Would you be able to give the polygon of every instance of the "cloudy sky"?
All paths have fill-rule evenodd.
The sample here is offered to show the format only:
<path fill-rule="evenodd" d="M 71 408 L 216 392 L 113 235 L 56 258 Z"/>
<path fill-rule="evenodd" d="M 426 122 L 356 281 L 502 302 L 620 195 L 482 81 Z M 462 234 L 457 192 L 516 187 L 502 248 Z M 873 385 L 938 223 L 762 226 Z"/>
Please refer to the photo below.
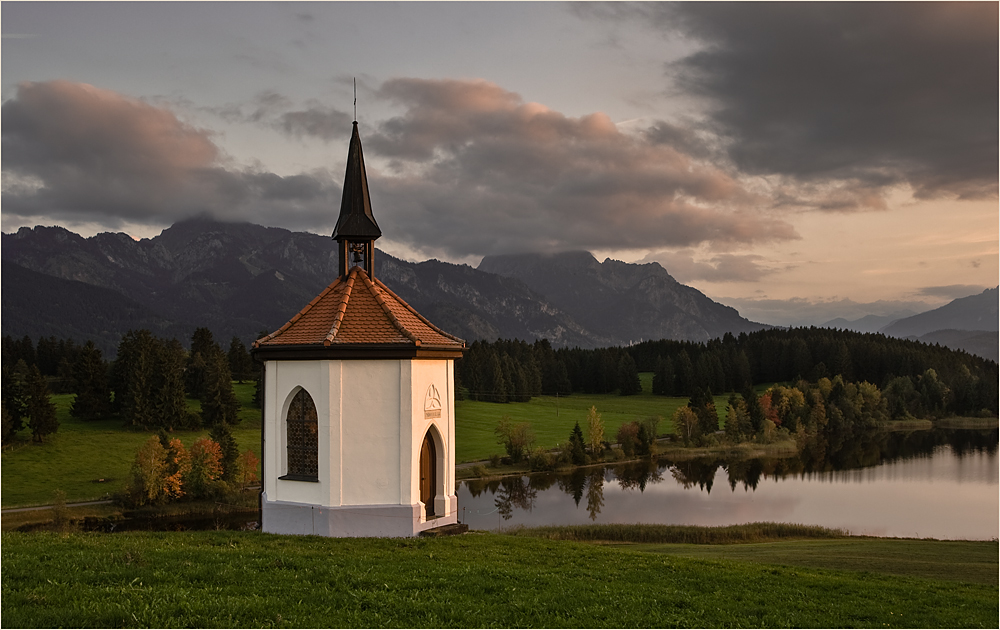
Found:
<path fill-rule="evenodd" d="M 85 235 L 111 230 L 149 238 L 179 219 L 201 215 L 328 234 L 337 218 L 357 82 L 357 113 L 382 249 L 411 260 L 440 259 L 476 265 L 485 254 L 583 249 L 629 262 L 659 262 L 674 276 L 755 320 L 778 324 L 818 324 L 833 318 L 925 310 L 998 284 L 998 4 L 451 3 L 76 3 L 2 2 L 2 231 L 56 223 Z"/>

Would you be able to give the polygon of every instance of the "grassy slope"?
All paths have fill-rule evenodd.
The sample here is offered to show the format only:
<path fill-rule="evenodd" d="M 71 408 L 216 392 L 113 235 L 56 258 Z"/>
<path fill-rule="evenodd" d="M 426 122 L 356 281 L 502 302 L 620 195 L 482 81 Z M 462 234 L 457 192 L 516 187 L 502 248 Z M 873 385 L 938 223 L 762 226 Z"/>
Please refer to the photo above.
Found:
<path fill-rule="evenodd" d="M 847 571 L 768 565 L 732 560 L 705 560 L 586 544 L 478 533 L 439 539 L 333 539 L 266 535 L 247 531 L 97 535 L 4 533 L 2 540 L 2 616 L 5 627 L 489 627 L 729 627 L 997 627 L 997 586 Z"/>
<path fill-rule="evenodd" d="M 136 451 L 153 433 L 125 429 L 119 420 L 84 422 L 69 415 L 69 410 L 74 396 L 70 394 L 52 396 L 60 426 L 56 433 L 47 437 L 44 444 L 23 443 L 3 453 L 2 502 L 3 507 L 52 503 L 54 490 L 63 489 L 69 502 L 104 498 L 106 493 L 114 493 L 119 489 L 131 466 Z M 253 383 L 234 384 L 234 389 L 241 404 L 241 423 L 232 431 L 241 452 L 250 448 L 260 457 L 260 411 L 252 406 Z M 196 431 L 178 431 L 173 434 L 188 446 L 200 437 L 208 435 L 208 430 Z M 200 412 L 200 402 L 189 399 L 189 407 Z M 21 436 L 29 440 L 27 429 Z M 106 479 L 100 484 L 97 479 Z"/>

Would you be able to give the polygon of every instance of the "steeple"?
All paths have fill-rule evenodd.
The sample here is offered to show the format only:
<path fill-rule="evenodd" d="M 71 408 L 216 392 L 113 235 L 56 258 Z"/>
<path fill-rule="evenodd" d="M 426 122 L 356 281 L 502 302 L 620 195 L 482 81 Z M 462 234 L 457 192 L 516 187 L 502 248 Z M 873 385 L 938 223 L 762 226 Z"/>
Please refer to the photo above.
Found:
<path fill-rule="evenodd" d="M 339 243 L 339 276 L 345 279 L 353 266 L 361 264 L 369 276 L 373 276 L 374 241 L 381 236 L 381 231 L 372 214 L 362 149 L 358 128 L 358 122 L 354 121 L 347 162 L 340 215 L 332 237 Z"/>

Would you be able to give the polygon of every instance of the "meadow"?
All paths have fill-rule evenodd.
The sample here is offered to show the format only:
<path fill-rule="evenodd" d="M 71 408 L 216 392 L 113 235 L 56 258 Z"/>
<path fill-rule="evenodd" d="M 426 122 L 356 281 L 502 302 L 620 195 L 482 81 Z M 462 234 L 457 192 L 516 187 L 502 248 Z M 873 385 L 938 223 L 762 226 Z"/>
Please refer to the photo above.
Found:
<path fill-rule="evenodd" d="M 494 430 L 503 415 L 507 415 L 514 423 L 525 422 L 531 424 L 536 438 L 535 445 L 548 449 L 567 441 L 575 423 L 579 422 L 586 435 L 588 411 L 593 405 L 601 415 L 605 430 L 605 439 L 612 441 L 621 424 L 654 416 L 662 417 L 657 431 L 662 435 L 670 433 L 673 428 L 670 419 L 677 408 L 687 404 L 688 398 L 654 396 L 651 392 L 652 373 L 642 373 L 640 377 L 644 392 L 633 396 L 597 395 L 575 393 L 569 396 L 539 396 L 526 403 L 514 403 L 500 404 L 467 400 L 456 401 L 456 463 L 488 459 L 492 454 L 505 455 L 503 448 L 498 442 Z M 725 406 L 726 397 L 716 397 L 716 404 Z"/>
<path fill-rule="evenodd" d="M 60 424 L 59 429 L 41 444 L 30 443 L 27 429 L 21 432 L 22 441 L 3 450 L 2 503 L 3 508 L 52 504 L 55 490 L 63 491 L 68 502 L 77 502 L 104 499 L 119 490 L 128 474 L 137 449 L 155 432 L 126 428 L 116 419 L 85 423 L 69 414 L 73 394 L 52 395 Z M 575 394 L 565 397 L 537 397 L 526 403 L 498 404 L 465 400 L 456 402 L 456 463 L 481 460 L 505 453 L 494 432 L 501 417 L 507 414 L 514 422 L 530 422 L 536 435 L 535 445 L 548 449 L 566 441 L 576 421 L 586 431 L 587 411 L 595 405 L 605 424 L 605 437 L 612 440 L 620 424 L 655 416 L 663 417 L 658 432 L 665 434 L 673 430 L 669 419 L 677 408 L 687 403 L 687 399 L 653 396 L 650 392 L 652 374 L 642 374 L 643 393 L 633 396 Z M 234 383 L 233 387 L 241 406 L 241 422 L 231 430 L 241 452 L 249 448 L 260 458 L 260 410 L 252 405 L 254 383 Z M 172 435 L 180 438 L 187 447 L 210 432 L 206 429 L 197 431 L 175 431 Z M 189 408 L 200 412 L 200 401 L 188 399 Z M 716 397 L 717 408 L 724 411 L 726 396 Z"/>
<path fill-rule="evenodd" d="M 74 396 L 70 394 L 52 395 L 60 425 L 57 432 L 46 437 L 42 444 L 31 443 L 28 430 L 21 431 L 22 441 L 4 449 L 2 457 L 2 507 L 7 507 L 51 504 L 56 490 L 64 491 L 67 502 L 105 499 L 119 490 L 126 479 L 139 446 L 156 433 L 123 427 L 119 419 L 86 422 L 73 417 L 69 412 Z M 254 383 L 234 383 L 233 387 L 241 406 L 241 422 L 231 430 L 240 451 L 251 450 L 260 458 L 260 410 L 252 406 Z M 180 438 L 187 447 L 199 438 L 208 436 L 209 429 L 194 431 L 176 431 L 170 435 Z M 200 401 L 188 398 L 188 407 L 194 411 L 200 411 Z"/>
<path fill-rule="evenodd" d="M 338 539 L 231 532 L 72 534 L 8 532 L 2 536 L 2 596 L 0 606 L 5 627 L 787 627 L 997 627 L 997 542 L 959 543 L 993 576 L 984 583 L 964 575 L 929 576 L 902 564 L 883 571 L 877 557 L 922 550 L 922 562 L 937 567 L 948 563 L 956 547 L 934 541 L 909 541 L 905 550 L 880 549 L 881 541 L 861 538 L 804 541 L 809 544 L 839 544 L 848 567 L 816 566 L 816 561 L 799 562 L 795 539 L 770 542 L 771 548 L 792 545 L 782 557 L 755 554 L 755 545 L 710 545 L 700 558 L 688 547 L 613 546 L 479 532 L 434 539 Z"/>

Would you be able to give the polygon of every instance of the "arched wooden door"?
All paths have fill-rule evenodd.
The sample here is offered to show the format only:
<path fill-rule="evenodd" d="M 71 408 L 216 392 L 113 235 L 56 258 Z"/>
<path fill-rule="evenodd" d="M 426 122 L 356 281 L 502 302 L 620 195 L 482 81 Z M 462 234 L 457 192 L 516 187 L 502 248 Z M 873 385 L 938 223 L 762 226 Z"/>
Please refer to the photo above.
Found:
<path fill-rule="evenodd" d="M 420 500 L 425 506 L 425 515 L 429 517 L 434 516 L 434 498 L 436 494 L 437 481 L 436 476 L 436 446 L 429 430 L 424 439 L 420 454 Z"/>

